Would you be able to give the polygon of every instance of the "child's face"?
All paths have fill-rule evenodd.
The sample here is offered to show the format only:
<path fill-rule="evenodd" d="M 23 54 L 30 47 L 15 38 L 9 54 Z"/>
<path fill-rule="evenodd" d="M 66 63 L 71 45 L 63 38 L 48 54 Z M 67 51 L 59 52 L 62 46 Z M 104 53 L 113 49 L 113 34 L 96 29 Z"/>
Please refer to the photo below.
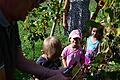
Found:
<path fill-rule="evenodd" d="M 80 46 L 80 38 L 76 38 L 78 37 L 74 38 L 70 38 L 70 42 L 71 42 L 73 48 L 76 48 Z"/>
<path fill-rule="evenodd" d="M 96 37 L 98 34 L 98 29 L 96 28 L 92 28 L 91 35 L 92 33 L 92 36 Z"/>

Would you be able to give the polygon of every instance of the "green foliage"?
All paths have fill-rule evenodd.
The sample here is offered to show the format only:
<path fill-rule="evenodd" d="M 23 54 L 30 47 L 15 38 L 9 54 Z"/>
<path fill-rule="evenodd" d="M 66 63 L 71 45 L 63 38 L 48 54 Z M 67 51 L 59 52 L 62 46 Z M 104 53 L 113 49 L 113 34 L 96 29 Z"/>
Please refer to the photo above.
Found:
<path fill-rule="evenodd" d="M 54 20 L 55 16 L 56 18 L 56 13 L 60 5 L 59 4 L 59 0 L 50 0 L 50 1 L 42 3 L 39 7 L 32 10 L 29 14 L 24 22 L 22 21 L 20 21 L 18 22 L 19 26 L 20 36 L 22 43 L 22 48 L 24 52 L 25 57 L 27 58 L 35 61 L 41 54 L 42 44 L 44 39 L 50 35 L 51 30 Z M 105 71 L 112 69 L 114 71 L 119 70 L 119 68 L 120 64 L 115 61 L 110 63 L 110 61 L 109 60 L 105 66 L 104 70 L 103 67 L 101 68 L 101 65 L 104 60 L 107 57 L 105 56 L 109 56 L 111 57 L 113 55 L 112 48 L 110 47 L 115 46 L 116 49 L 120 48 L 120 27 L 120 7 L 119 0 L 104 0 L 105 4 L 98 14 L 96 20 L 94 21 L 89 21 L 86 23 L 90 26 L 97 26 L 103 28 L 104 28 L 104 34 L 101 41 L 101 54 L 98 56 L 97 57 L 95 61 L 97 61 L 92 65 L 92 69 L 93 73 L 98 67 L 103 70 L 103 73 L 106 75 Z M 62 19 L 63 7 L 60 7 L 60 11 L 58 17 L 55 31 L 54 35 L 58 37 L 61 41 L 64 48 L 68 43 L 68 39 L 67 36 L 64 35 L 64 31 L 62 23 Z M 30 76 L 23 72 L 17 71 L 16 70 L 17 80 L 30 80 Z M 89 8 L 91 12 L 94 12 L 95 10 L 96 5 L 94 0 L 91 0 L 90 6 Z M 90 76 L 89 78 L 92 79 L 94 78 Z M 87 40 L 83 40 L 84 42 Z M 83 39 L 85 39 L 84 37 Z"/>
<path fill-rule="evenodd" d="M 51 30 L 54 20 L 55 15 L 56 17 L 56 13 L 58 9 L 59 5 L 59 0 L 50 0 L 49 2 L 45 2 L 41 4 L 40 5 L 38 8 L 34 8 L 29 14 L 26 18 L 27 19 L 23 22 L 24 21 L 18 21 L 19 29 L 20 36 L 22 44 L 22 48 L 24 52 L 25 57 L 31 60 L 36 61 L 36 60 L 41 54 L 42 44 L 44 39 L 50 35 Z M 62 15 L 63 9 L 61 6 L 60 11 L 58 17 L 56 28 L 54 35 L 58 37 L 61 41 L 63 45 L 63 47 L 67 45 L 68 43 L 68 41 L 67 36 L 64 36 L 64 32 L 62 26 Z M 30 76 L 23 72 L 17 70 L 16 72 L 17 80 L 30 80 Z"/>
<path fill-rule="evenodd" d="M 103 28 L 103 33 L 101 43 L 101 49 L 99 54 L 94 61 L 94 63 L 92 65 L 91 71 L 93 72 L 95 71 L 100 72 L 96 70 L 105 71 L 101 73 L 105 74 L 103 73 L 107 74 L 106 78 L 107 77 L 111 78 L 111 75 L 114 74 L 115 74 L 112 78 L 112 80 L 115 80 L 120 79 L 117 75 L 120 73 L 120 59 L 119 61 L 120 55 L 120 49 L 119 51 L 120 47 L 120 20 L 119 16 L 120 8 L 119 10 L 120 4 L 119 5 L 118 0 L 104 0 L 105 4 L 98 14 L 96 19 L 95 21 L 91 20 L 86 23 L 90 26 L 97 26 L 99 28 Z M 105 77 L 104 78 L 105 80 Z"/>
<path fill-rule="evenodd" d="M 14 75 L 17 76 L 16 79 L 17 80 L 30 80 L 31 77 L 32 76 L 28 74 L 20 71 L 18 70 L 17 69 Z"/>

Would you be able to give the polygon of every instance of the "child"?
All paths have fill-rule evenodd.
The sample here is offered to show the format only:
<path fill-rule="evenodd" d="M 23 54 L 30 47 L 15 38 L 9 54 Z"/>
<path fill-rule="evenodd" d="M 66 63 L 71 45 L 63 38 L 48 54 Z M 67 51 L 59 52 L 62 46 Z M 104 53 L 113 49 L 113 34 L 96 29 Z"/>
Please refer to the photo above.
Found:
<path fill-rule="evenodd" d="M 90 35 L 87 39 L 86 50 L 85 58 L 86 56 L 85 60 L 85 64 L 90 64 L 90 61 L 95 58 L 98 52 L 98 46 L 100 42 L 99 43 L 99 39 L 98 28 L 96 27 L 92 27 L 91 32 L 91 37 Z"/>
<path fill-rule="evenodd" d="M 41 65 L 45 67 L 47 67 L 51 69 L 55 69 L 53 70 L 59 69 L 59 68 L 61 65 L 60 59 L 59 58 L 61 53 L 62 47 L 60 40 L 59 40 L 55 37 L 51 36 L 53 37 L 49 37 L 44 40 L 43 45 L 43 49 L 42 53 L 43 53 L 38 59 L 36 62 L 36 63 Z"/>
<path fill-rule="evenodd" d="M 61 62 L 59 58 L 61 54 L 62 46 L 60 40 L 53 36 L 51 37 L 49 37 L 44 40 L 43 44 L 43 48 L 42 53 L 43 53 L 38 59 L 36 62 L 37 64 L 41 65 L 50 69 L 56 70 L 59 69 L 60 65 L 61 67 Z M 39 77 L 40 80 L 41 80 L 43 79 Z M 36 80 L 38 78 L 34 79 Z"/>
<path fill-rule="evenodd" d="M 77 62 L 77 66 L 81 67 L 80 66 L 82 65 L 80 64 L 84 62 L 84 57 L 82 53 L 82 49 L 80 43 L 80 42 L 82 38 L 82 34 L 80 30 L 76 29 L 77 30 L 73 30 L 69 35 L 69 38 L 70 44 L 64 48 L 61 55 L 62 57 L 62 61 L 64 68 L 70 67 L 71 66 L 75 63 Z"/>

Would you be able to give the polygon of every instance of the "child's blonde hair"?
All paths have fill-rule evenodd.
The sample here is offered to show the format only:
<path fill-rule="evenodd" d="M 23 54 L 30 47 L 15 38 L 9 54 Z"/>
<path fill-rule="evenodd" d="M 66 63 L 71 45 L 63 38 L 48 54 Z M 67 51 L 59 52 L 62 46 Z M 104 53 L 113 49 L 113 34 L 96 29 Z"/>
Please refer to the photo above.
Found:
<path fill-rule="evenodd" d="M 62 47 L 60 40 L 54 36 L 50 36 L 52 37 L 48 37 L 44 40 L 43 45 L 43 53 L 47 54 L 48 56 L 49 57 L 54 55 L 56 58 L 60 57 L 61 53 Z"/>

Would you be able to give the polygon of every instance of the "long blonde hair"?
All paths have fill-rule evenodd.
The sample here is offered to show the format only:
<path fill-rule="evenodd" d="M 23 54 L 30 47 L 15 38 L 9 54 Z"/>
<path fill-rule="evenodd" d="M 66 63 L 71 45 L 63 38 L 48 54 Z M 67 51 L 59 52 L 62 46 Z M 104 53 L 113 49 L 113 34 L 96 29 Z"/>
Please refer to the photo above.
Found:
<path fill-rule="evenodd" d="M 56 36 L 50 36 L 52 37 L 48 37 L 44 40 L 43 45 L 43 53 L 48 55 L 48 57 L 52 56 L 53 55 L 56 57 L 60 57 L 62 49 L 62 46 L 60 40 L 55 37 Z"/>

